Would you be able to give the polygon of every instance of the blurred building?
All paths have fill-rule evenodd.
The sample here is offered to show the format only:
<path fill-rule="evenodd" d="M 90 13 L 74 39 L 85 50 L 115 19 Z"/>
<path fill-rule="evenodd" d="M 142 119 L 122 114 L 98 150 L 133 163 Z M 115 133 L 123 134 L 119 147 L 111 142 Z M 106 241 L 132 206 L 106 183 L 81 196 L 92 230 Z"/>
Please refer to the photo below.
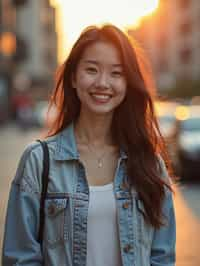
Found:
<path fill-rule="evenodd" d="M 8 118 L 9 110 L 9 101 L 11 93 L 10 89 L 12 82 L 12 77 L 14 70 L 14 64 L 13 59 L 16 52 L 16 45 L 15 22 L 15 9 L 10 0 L 1 0 L 0 3 L 0 122 L 4 121 Z"/>
<path fill-rule="evenodd" d="M 27 89 L 31 89 L 32 85 L 32 91 L 42 95 L 47 95 L 47 91 L 52 85 L 52 81 L 55 70 L 57 66 L 57 40 L 55 16 L 55 9 L 50 4 L 48 0 L 1 0 L 0 3 L 0 122 L 8 117 L 11 110 L 11 99 L 15 89 L 15 85 L 20 83 L 22 80 L 23 90 L 27 84 Z"/>
<path fill-rule="evenodd" d="M 21 63 L 19 67 L 19 71 L 25 73 L 33 79 L 37 81 L 46 79 L 49 80 L 52 78 L 52 75 L 56 68 L 57 64 L 57 36 L 55 28 L 55 10 L 50 4 L 48 0 L 36 0 L 32 1 L 28 0 L 26 5 L 21 8 L 17 10 L 16 19 L 16 30 L 18 34 L 21 38 L 25 40 L 23 53 L 24 53 L 25 60 Z"/>
<path fill-rule="evenodd" d="M 151 16 L 144 18 L 139 28 L 135 30 L 130 29 L 129 33 L 138 38 L 140 42 L 147 52 L 152 63 L 153 69 L 157 79 L 158 87 L 162 90 L 173 87 L 177 80 L 184 79 L 192 80 L 195 79 L 199 79 L 200 75 L 200 32 L 199 28 L 200 22 L 200 7 L 199 0 L 160 0 L 160 4 L 158 10 Z"/>

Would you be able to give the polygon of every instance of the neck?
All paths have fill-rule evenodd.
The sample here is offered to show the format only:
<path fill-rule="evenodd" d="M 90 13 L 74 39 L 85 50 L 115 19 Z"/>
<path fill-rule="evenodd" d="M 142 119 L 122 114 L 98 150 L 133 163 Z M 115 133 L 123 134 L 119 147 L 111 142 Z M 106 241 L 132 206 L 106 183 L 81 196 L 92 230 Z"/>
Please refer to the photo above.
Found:
<path fill-rule="evenodd" d="M 92 146 L 101 147 L 107 145 L 113 145 L 113 141 L 111 135 L 111 128 L 112 118 L 110 117 L 106 117 L 106 120 L 104 116 L 95 117 L 95 119 L 91 119 L 91 117 L 80 115 L 75 126 L 75 131 L 76 137 L 79 143 L 86 144 L 90 143 Z"/>

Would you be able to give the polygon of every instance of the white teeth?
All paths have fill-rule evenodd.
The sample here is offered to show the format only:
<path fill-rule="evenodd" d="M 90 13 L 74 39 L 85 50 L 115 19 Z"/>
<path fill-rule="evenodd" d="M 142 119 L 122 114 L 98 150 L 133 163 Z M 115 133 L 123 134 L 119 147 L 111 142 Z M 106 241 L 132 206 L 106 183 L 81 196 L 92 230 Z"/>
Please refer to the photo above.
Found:
<path fill-rule="evenodd" d="M 92 96 L 98 99 L 108 99 L 112 96 L 108 95 L 102 95 L 96 94 L 92 94 Z"/>

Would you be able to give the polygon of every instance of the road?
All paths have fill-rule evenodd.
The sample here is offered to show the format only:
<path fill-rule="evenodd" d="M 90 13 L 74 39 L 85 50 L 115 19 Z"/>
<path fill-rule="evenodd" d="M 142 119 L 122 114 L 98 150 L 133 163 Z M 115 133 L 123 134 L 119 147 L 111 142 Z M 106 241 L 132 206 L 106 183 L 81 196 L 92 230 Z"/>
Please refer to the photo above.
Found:
<path fill-rule="evenodd" d="M 177 184 L 173 186 L 175 191 L 174 200 L 177 224 L 177 261 L 176 266 L 200 266 L 200 250 L 199 246 L 200 240 L 200 206 L 199 202 L 200 196 L 200 185 L 194 184 Z M 0 129 L 0 194 L 0 248 L 2 244 L 3 227 L 5 216 L 8 194 L 10 183 L 14 175 L 19 158 L 26 144 L 40 136 L 40 132 L 36 130 L 25 132 L 20 131 L 15 125 L 10 125 Z"/>
<path fill-rule="evenodd" d="M 200 206 L 199 202 L 200 198 L 200 184 L 181 184 L 175 188 L 175 206 L 177 226 L 177 266 L 200 266 L 200 244 L 199 246 L 200 240 Z"/>

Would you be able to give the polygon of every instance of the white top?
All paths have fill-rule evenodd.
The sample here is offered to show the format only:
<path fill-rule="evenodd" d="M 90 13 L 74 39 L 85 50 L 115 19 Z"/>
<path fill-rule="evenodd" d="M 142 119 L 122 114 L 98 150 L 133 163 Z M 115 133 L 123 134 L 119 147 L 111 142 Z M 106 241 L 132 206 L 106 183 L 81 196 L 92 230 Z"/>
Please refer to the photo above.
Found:
<path fill-rule="evenodd" d="M 113 187 L 113 183 L 110 183 L 102 186 L 90 186 L 90 196 L 88 214 L 88 219 L 87 246 L 87 266 L 100 266 L 104 265 L 111 266 L 122 266 L 120 252 L 119 239 L 117 227 L 117 216 L 116 203 L 114 195 Z"/>

